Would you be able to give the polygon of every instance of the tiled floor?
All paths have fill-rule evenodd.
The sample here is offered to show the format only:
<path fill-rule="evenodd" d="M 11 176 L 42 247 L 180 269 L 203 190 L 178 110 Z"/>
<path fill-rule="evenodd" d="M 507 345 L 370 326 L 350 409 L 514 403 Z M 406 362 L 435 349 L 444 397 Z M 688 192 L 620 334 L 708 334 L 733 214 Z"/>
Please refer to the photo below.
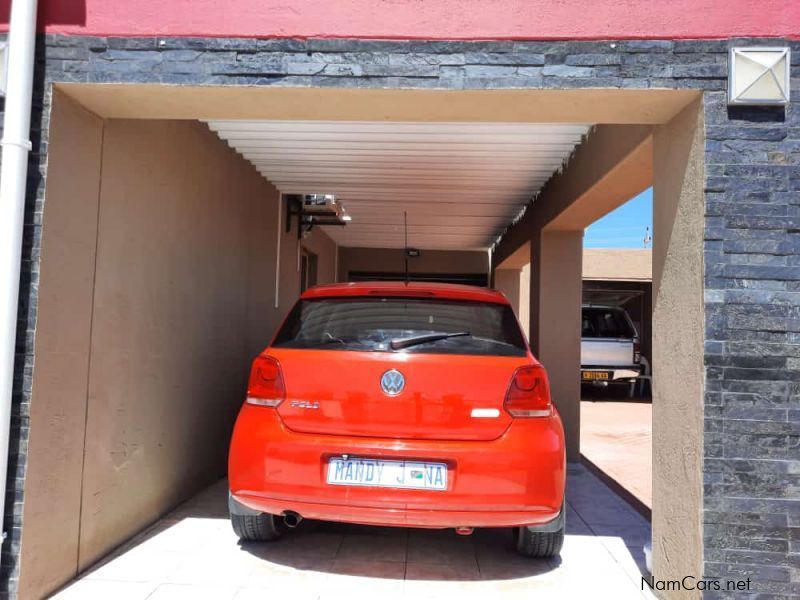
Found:
<path fill-rule="evenodd" d="M 585 397 L 581 404 L 581 453 L 604 472 L 648 507 L 652 507 L 652 403 L 618 398 L 608 399 L 594 395 L 589 399 Z"/>
<path fill-rule="evenodd" d="M 377 528 L 305 521 L 280 542 L 269 544 L 238 544 L 227 518 L 225 481 L 221 481 L 182 506 L 55 596 L 60 600 L 82 599 L 147 600 L 184 599 L 243 600 L 287 597 L 296 600 L 332 598 L 413 598 L 417 599 L 451 597 L 521 599 L 577 598 L 614 599 L 642 598 L 640 567 L 643 563 L 642 545 L 650 538 L 650 524 L 581 465 L 569 465 L 567 535 L 560 559 L 546 561 L 526 559 L 513 553 L 510 530 L 477 530 L 473 536 L 459 537 L 452 531 Z"/>

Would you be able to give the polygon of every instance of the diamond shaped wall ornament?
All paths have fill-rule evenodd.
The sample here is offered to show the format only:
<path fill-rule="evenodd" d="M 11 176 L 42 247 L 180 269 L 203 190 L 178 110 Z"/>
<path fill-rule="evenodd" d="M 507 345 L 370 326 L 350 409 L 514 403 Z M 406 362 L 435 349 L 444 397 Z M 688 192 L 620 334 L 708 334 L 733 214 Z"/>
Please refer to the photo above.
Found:
<path fill-rule="evenodd" d="M 790 62 L 790 52 L 789 48 L 761 47 L 731 48 L 729 62 L 728 103 L 732 105 L 784 105 L 789 102 Z"/>

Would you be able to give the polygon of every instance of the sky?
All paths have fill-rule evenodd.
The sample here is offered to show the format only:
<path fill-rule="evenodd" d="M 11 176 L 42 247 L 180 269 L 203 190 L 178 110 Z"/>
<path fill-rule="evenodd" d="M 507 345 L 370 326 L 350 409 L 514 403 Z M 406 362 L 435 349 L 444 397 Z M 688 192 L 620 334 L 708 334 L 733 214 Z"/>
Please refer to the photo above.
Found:
<path fill-rule="evenodd" d="M 641 248 L 645 247 L 643 242 L 646 234 L 646 228 L 649 227 L 652 236 L 652 188 L 650 188 L 594 223 L 586 229 L 584 237 L 584 248 Z M 647 247 L 652 247 L 649 243 Z"/>

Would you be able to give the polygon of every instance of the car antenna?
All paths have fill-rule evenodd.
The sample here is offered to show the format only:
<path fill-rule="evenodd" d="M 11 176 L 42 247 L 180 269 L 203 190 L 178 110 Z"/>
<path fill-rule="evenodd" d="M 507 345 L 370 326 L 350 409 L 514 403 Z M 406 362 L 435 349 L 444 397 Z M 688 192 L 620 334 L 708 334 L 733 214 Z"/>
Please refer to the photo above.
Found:
<path fill-rule="evenodd" d="M 404 251 L 405 273 L 405 285 L 408 286 L 409 282 L 409 264 L 408 241 L 408 234 L 407 215 L 407 211 L 404 211 Z"/>

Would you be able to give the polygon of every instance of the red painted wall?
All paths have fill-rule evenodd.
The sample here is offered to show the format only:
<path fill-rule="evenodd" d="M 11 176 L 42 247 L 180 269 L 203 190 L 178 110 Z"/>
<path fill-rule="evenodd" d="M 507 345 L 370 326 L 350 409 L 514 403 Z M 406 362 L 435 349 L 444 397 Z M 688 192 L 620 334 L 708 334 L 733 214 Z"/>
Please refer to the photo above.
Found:
<path fill-rule="evenodd" d="M 800 0 L 40 0 L 40 25 L 46 32 L 97 35 L 149 35 L 275 37 L 320 37 L 456 39 L 533 39 L 720 38 L 736 36 L 773 36 L 800 37 Z M 0 0 L 0 30 L 7 21 L 9 0 Z"/>

